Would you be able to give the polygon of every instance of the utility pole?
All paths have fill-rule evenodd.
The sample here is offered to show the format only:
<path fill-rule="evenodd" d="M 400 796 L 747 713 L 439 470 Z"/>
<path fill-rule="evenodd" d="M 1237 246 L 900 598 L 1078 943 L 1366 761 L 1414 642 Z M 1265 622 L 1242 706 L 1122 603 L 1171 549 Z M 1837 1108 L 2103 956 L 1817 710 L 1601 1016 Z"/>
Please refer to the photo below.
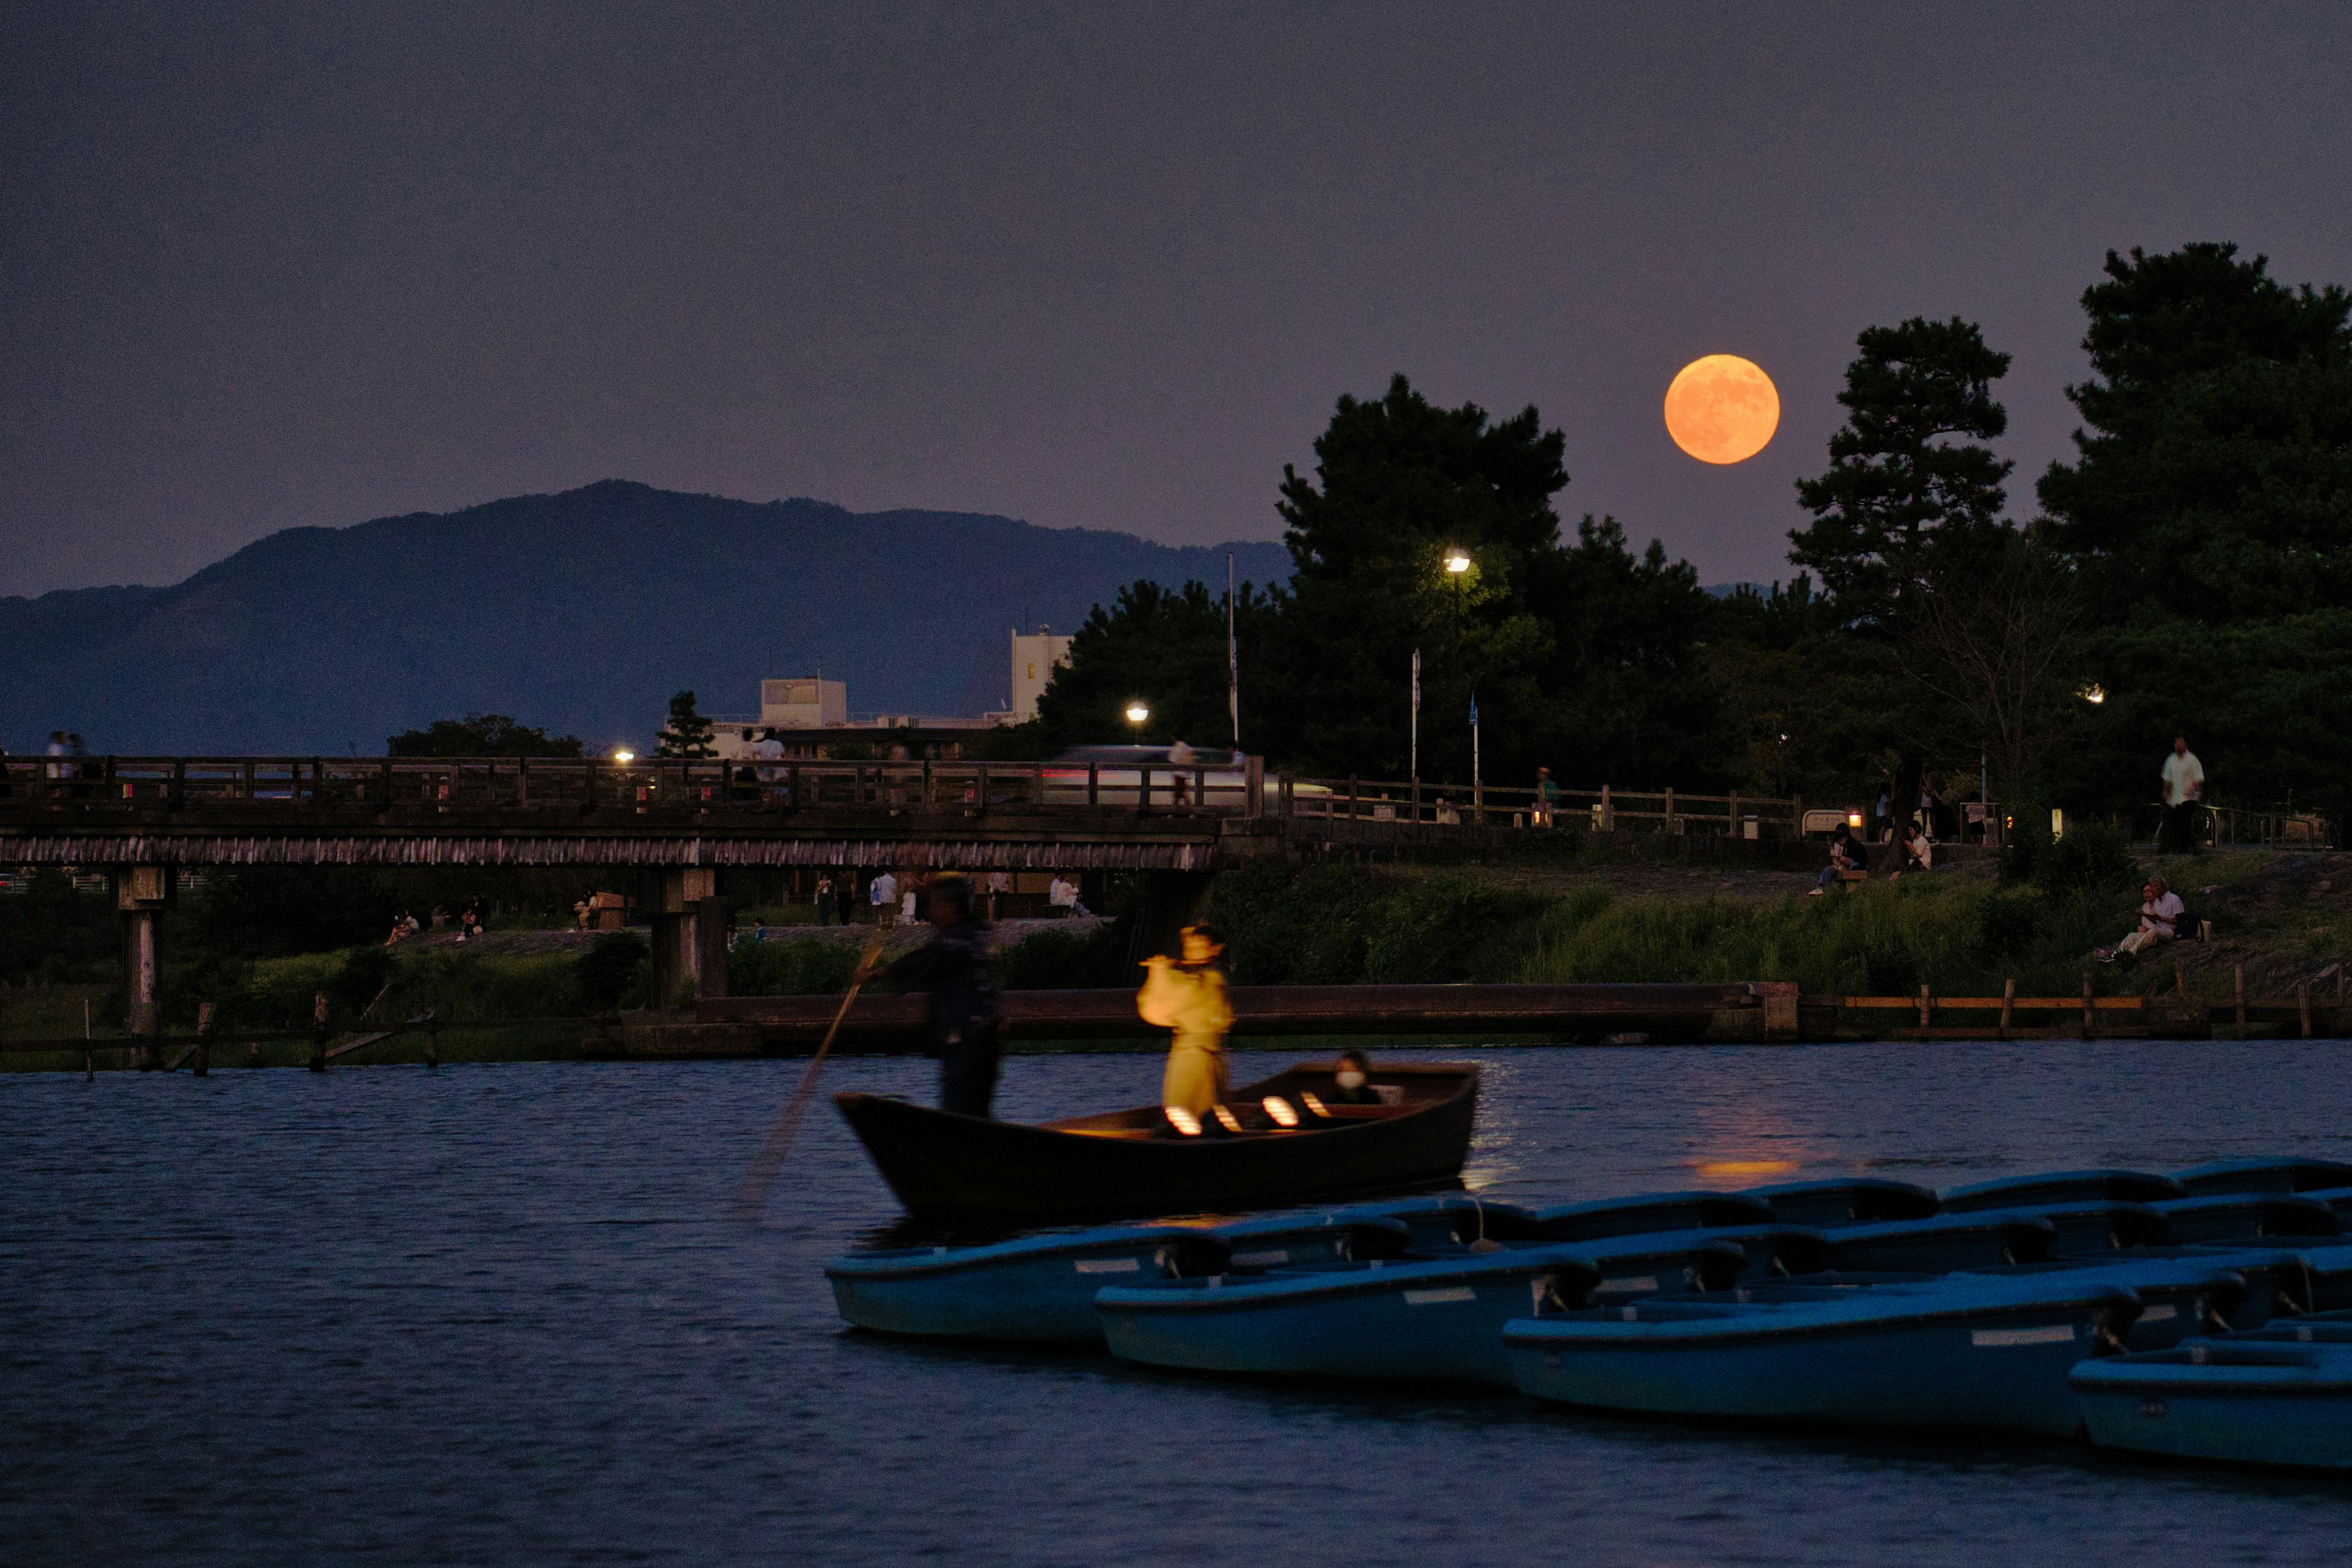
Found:
<path fill-rule="evenodd" d="M 1416 647 L 1412 650 L 1411 662 L 1410 696 L 1411 722 L 1409 750 L 1409 775 L 1412 783 L 1414 798 L 1418 799 L 1418 719 L 1421 704 L 1422 652 Z"/>
<path fill-rule="evenodd" d="M 1473 741 L 1473 766 L 1474 819 L 1483 825 L 1483 790 L 1480 768 L 1479 721 L 1475 689 L 1471 697 L 1469 716 Z"/>
<path fill-rule="evenodd" d="M 1228 552 L 1228 590 L 1227 595 L 1229 703 L 1234 751 L 1237 754 L 1242 751 L 1238 712 L 1238 668 L 1235 622 L 1234 555 Z"/>

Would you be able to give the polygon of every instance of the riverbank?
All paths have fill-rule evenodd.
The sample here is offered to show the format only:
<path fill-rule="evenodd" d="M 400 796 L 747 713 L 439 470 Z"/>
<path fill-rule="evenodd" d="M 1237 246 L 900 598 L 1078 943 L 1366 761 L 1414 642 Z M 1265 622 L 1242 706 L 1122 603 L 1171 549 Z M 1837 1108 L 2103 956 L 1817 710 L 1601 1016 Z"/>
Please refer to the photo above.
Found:
<path fill-rule="evenodd" d="M 1220 879 L 1208 912 L 1227 932 L 1235 984 L 1793 982 L 1805 995 L 1937 996 L 2078 995 L 2086 974 L 2098 995 L 2231 999 L 2242 964 L 2249 996 L 2279 999 L 2310 984 L 2315 1004 L 2333 1004 L 2352 942 L 2352 870 L 2326 853 L 2223 850 L 2186 858 L 2125 857 L 2088 881 L 2058 874 L 2005 883 L 1990 858 L 1810 898 L 1815 877 L 1803 871 L 1651 856 L 1470 867 L 1259 864 Z M 448 1025 L 437 1046 L 446 1062 L 559 1059 L 610 1054 L 613 1040 L 569 1019 L 644 1005 L 641 935 L 528 930 L 494 931 L 462 945 L 446 933 L 403 944 L 257 961 L 207 996 L 183 979 L 171 1028 L 188 1030 L 197 999 L 215 1004 L 215 1065 L 300 1065 L 311 1054 L 307 1039 L 241 1043 L 236 1034 L 309 1028 L 315 997 L 325 994 L 339 1039 L 386 1027 L 430 1010 Z M 1107 919 L 1003 921 L 997 940 L 1011 988 L 1048 989 L 1131 984 L 1126 928 Z M 837 994 L 873 927 L 777 926 L 745 933 L 730 962 L 730 992 L 737 996 Z M 2210 942 L 2168 944 L 2139 963 L 2096 964 L 2088 954 L 2131 928 L 2137 879 L 2151 868 L 2169 874 L 2211 929 Z M 113 1035 L 110 988 L 87 984 L 0 989 L 0 1039 L 52 1039 L 81 1034 L 86 1006 L 94 1035 Z M 348 1063 L 423 1060 L 423 1037 L 406 1035 L 365 1048 Z M 79 1049 L 0 1058 L 16 1069 L 79 1069 Z M 890 953 L 922 939 L 917 926 L 886 935 Z M 1139 1027 L 1136 1048 L 1157 1048 Z"/>

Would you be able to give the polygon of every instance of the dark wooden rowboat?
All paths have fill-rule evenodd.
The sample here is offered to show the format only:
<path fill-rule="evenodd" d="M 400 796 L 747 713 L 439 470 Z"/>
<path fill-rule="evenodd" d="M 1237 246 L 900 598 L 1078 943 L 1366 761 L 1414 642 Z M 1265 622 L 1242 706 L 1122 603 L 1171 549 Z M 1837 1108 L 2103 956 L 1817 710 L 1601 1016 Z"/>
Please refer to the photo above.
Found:
<path fill-rule="evenodd" d="M 894 1097 L 839 1092 L 835 1102 L 908 1211 L 920 1216 L 1028 1220 L 1132 1217 L 1202 1212 L 1241 1212 L 1432 1186 L 1457 1177 L 1469 1148 L 1480 1076 L 1475 1065 L 1382 1063 L 1373 1081 L 1402 1091 L 1396 1105 L 1358 1107 L 1335 1104 L 1329 1066 L 1297 1067 L 1233 1091 L 1229 1104 L 1244 1130 L 1231 1133 L 1214 1123 L 1199 1137 L 1178 1134 L 1156 1105 L 1031 1125 L 991 1121 L 937 1110 Z M 1267 1097 L 1279 1097 L 1300 1113 L 1297 1128 L 1279 1128 L 1261 1107 Z M 1309 1094 L 1328 1103 L 1321 1116 L 1307 1107 Z"/>

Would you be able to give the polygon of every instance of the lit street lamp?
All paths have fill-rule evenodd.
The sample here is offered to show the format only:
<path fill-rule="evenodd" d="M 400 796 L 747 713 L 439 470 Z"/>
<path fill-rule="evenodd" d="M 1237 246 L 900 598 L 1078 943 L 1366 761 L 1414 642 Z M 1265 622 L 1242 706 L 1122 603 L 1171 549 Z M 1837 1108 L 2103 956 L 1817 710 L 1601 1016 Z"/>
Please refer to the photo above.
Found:
<path fill-rule="evenodd" d="M 1125 717 L 1131 725 L 1139 727 L 1150 719 L 1150 711 L 1147 704 L 1140 700 L 1133 700 L 1129 702 L 1124 710 Z"/>
<path fill-rule="evenodd" d="M 1448 574 L 1458 576 L 1468 572 L 1472 564 L 1471 559 L 1467 553 L 1457 548 L 1449 552 L 1444 560 L 1444 568 Z"/>
<path fill-rule="evenodd" d="M 617 763 L 625 765 L 632 763 L 635 759 L 635 753 L 627 748 L 615 749 L 612 755 L 614 761 Z"/>

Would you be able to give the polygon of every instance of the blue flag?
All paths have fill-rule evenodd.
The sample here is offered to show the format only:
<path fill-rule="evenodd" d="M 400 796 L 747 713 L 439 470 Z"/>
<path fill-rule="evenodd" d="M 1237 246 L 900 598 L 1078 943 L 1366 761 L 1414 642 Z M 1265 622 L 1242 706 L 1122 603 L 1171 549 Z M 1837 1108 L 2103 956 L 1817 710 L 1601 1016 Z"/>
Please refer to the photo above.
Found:
<path fill-rule="evenodd" d="M 1479 723 L 1476 700 L 1474 692 L 1471 697 L 1469 710 L 1469 721 L 1472 727 L 1475 728 Z"/>

